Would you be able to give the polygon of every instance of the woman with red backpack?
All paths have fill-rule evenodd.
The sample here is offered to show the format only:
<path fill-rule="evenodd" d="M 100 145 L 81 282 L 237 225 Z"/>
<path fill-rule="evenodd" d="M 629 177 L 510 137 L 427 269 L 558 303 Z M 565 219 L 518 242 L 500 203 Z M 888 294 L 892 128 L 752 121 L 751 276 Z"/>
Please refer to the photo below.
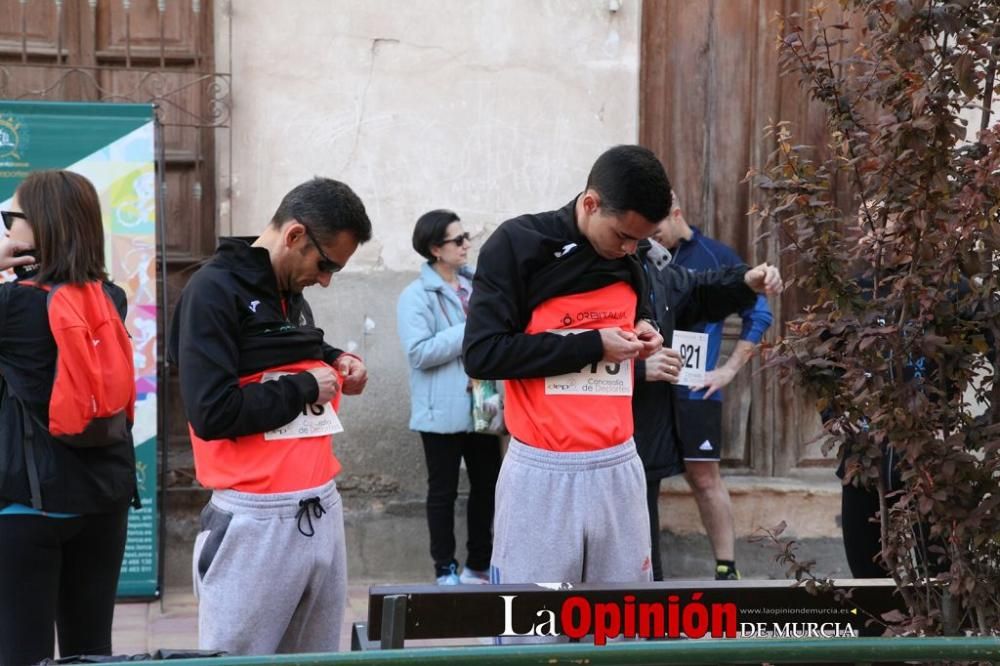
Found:
<path fill-rule="evenodd" d="M 130 434 L 135 391 L 129 392 L 131 353 L 123 328 L 126 306 L 125 292 L 108 281 L 105 265 L 103 224 L 98 196 L 91 182 L 76 173 L 52 170 L 32 173 L 22 182 L 2 216 L 7 235 L 0 240 L 0 269 L 14 269 L 18 279 L 0 285 L 0 665 L 21 666 L 54 656 L 54 627 L 58 628 L 60 655 L 111 654 L 111 629 L 118 578 L 125 546 L 128 508 L 136 493 L 135 458 Z M 68 432 L 59 422 L 73 411 L 66 401 L 81 402 L 94 408 L 77 419 L 79 433 Z M 108 358 L 121 362 L 126 371 L 108 372 Z M 78 344 L 80 334 L 97 351 L 87 354 Z M 117 395 L 117 405 L 102 412 L 110 395 Z M 114 348 L 110 357 L 100 345 Z"/>

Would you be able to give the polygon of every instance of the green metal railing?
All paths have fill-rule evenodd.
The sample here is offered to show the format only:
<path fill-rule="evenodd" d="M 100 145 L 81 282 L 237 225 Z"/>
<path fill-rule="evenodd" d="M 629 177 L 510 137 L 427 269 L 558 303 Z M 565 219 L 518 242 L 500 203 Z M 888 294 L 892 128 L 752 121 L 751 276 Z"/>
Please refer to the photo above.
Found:
<path fill-rule="evenodd" d="M 454 665 L 501 664 L 507 666 L 552 666 L 567 664 L 592 666 L 615 665 L 642 666 L 696 664 L 762 664 L 855 663 L 951 661 L 968 661 L 1000 663 L 1000 637 L 933 637 L 927 638 L 766 639 L 617 642 L 603 646 L 580 644 L 562 644 L 490 647 L 482 646 L 384 650 L 330 654 L 261 656 L 196 659 L 168 663 L 186 666 L 249 666 L 267 664 L 290 666 L 318 666 L 354 664 L 429 665 Z"/>

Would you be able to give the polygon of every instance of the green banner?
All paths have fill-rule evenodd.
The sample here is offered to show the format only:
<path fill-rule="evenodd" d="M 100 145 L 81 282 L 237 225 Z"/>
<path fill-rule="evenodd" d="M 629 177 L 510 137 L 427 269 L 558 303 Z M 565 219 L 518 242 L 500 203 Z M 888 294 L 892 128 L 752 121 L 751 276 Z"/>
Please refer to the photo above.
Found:
<path fill-rule="evenodd" d="M 159 511 L 157 504 L 157 328 L 155 175 L 154 162 L 154 113 L 152 105 L 0 101 L 0 207 L 6 207 L 21 180 L 32 171 L 55 168 L 72 170 L 91 179 L 100 197 L 105 227 L 106 258 L 111 276 L 129 295 L 129 311 L 126 324 L 133 341 L 137 392 L 136 417 L 133 431 L 136 447 L 137 473 L 142 509 L 130 511 L 127 546 L 119 584 L 119 595 L 148 597 L 158 595 Z"/>

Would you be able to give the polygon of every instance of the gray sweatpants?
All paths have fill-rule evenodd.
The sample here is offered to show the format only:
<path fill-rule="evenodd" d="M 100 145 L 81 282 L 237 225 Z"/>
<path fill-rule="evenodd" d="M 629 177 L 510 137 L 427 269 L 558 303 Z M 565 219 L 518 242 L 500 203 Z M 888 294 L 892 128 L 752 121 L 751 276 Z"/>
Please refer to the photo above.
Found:
<path fill-rule="evenodd" d="M 196 538 L 193 557 L 193 581 L 199 604 L 199 647 L 242 655 L 306 652 L 333 652 L 338 650 L 346 600 L 347 581 L 342 504 L 334 480 L 322 486 L 292 493 L 254 494 L 226 490 L 214 491 L 210 502 L 202 512 L 202 530 Z"/>
<path fill-rule="evenodd" d="M 512 583 L 647 582 L 651 580 L 650 533 L 645 494 L 645 475 L 633 440 L 601 451 L 564 453 L 539 449 L 512 439 L 502 465 L 497 485 L 491 577 L 494 583 Z"/>

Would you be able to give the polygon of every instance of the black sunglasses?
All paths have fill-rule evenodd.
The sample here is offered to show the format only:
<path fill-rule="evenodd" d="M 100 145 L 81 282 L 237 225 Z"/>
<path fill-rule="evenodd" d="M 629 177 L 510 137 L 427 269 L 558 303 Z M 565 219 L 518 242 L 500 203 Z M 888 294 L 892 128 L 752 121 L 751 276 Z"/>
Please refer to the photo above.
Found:
<path fill-rule="evenodd" d="M 471 235 L 468 231 L 464 233 L 451 239 L 445 239 L 441 241 L 440 245 L 443 246 L 449 243 L 454 243 L 457 247 L 461 247 L 465 242 L 471 242 Z"/>
<path fill-rule="evenodd" d="M 317 265 L 320 272 L 333 274 L 342 270 L 343 266 L 329 258 L 322 249 L 319 243 L 306 224 L 302 224 L 307 236 L 318 252 L 321 258 Z"/>
<path fill-rule="evenodd" d="M 0 211 L 0 216 L 2 216 L 3 223 L 6 229 L 10 231 L 14 223 L 14 219 L 20 219 L 27 220 L 27 217 L 23 213 L 11 211 Z"/>

